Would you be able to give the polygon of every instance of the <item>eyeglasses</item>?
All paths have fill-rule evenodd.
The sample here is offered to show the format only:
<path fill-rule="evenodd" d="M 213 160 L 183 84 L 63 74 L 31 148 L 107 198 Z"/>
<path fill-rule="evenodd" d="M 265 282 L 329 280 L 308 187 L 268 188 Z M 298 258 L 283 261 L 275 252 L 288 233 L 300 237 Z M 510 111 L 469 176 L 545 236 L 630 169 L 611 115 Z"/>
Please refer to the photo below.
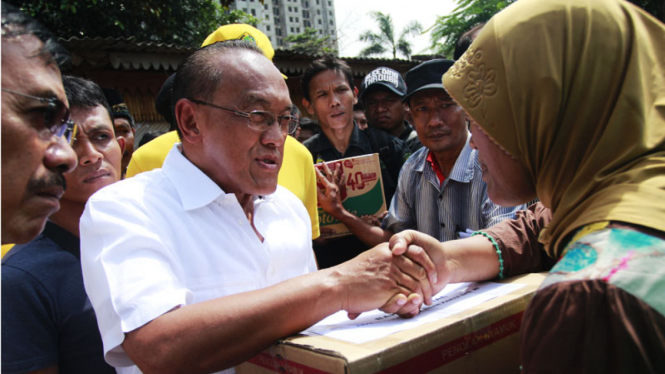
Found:
<path fill-rule="evenodd" d="M 254 130 L 263 132 L 268 131 L 275 122 L 279 124 L 281 132 L 284 134 L 293 134 L 297 128 L 299 123 L 295 116 L 289 115 L 276 116 L 271 112 L 256 110 L 249 112 L 243 112 L 218 106 L 210 103 L 195 99 L 188 99 L 188 100 L 201 105 L 204 105 L 223 110 L 248 119 L 248 127 Z"/>
<path fill-rule="evenodd" d="M 77 130 L 77 126 L 74 122 L 70 121 L 70 112 L 68 107 L 63 102 L 56 98 L 46 98 L 34 96 L 2 88 L 1 91 L 39 101 L 39 102 L 48 104 L 44 112 L 44 126 L 52 132 L 55 136 L 60 137 L 65 136 L 67 142 L 71 145 Z"/>
<path fill-rule="evenodd" d="M 67 127 L 63 135 L 64 135 L 66 139 L 70 146 L 74 146 L 73 145 L 79 132 L 79 128 L 77 124 L 70 120 L 66 122 L 67 126 Z"/>

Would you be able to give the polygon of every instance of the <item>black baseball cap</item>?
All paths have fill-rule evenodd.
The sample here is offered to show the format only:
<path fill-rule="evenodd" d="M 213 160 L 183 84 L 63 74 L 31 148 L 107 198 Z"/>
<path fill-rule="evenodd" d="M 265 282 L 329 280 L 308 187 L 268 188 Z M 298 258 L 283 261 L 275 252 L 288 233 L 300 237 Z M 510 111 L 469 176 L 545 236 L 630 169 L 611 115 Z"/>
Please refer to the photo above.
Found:
<path fill-rule="evenodd" d="M 173 109 L 171 105 L 173 85 L 176 74 L 174 73 L 168 77 L 159 91 L 156 97 L 155 102 L 155 107 L 158 113 L 169 123 L 171 131 L 177 129 L 177 123 L 176 123 Z"/>
<path fill-rule="evenodd" d="M 117 89 L 113 88 L 102 88 L 103 92 L 106 99 L 110 107 L 111 107 L 114 118 L 125 118 L 130 124 L 132 128 L 136 125 L 135 124 L 133 117 L 129 111 L 127 106 L 122 97 L 121 93 Z"/>
<path fill-rule="evenodd" d="M 380 67 L 375 69 L 365 76 L 361 85 L 359 97 L 362 102 L 365 93 L 379 87 L 384 87 L 397 95 L 401 98 L 406 94 L 407 88 L 403 78 L 399 72 L 387 67 Z"/>
<path fill-rule="evenodd" d="M 408 102 L 411 96 L 417 92 L 426 89 L 435 88 L 444 89 L 442 82 L 442 77 L 454 63 L 454 60 L 438 59 L 434 59 L 422 63 L 413 68 L 406 73 L 406 84 L 408 88 L 406 95 L 402 99 L 403 102 Z"/>

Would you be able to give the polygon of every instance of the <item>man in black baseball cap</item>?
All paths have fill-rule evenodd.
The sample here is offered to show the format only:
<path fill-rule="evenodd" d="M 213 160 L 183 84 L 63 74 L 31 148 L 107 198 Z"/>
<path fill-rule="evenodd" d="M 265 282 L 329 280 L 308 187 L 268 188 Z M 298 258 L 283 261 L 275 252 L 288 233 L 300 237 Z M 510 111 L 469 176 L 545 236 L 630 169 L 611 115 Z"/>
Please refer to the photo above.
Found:
<path fill-rule="evenodd" d="M 469 146 L 470 135 L 464 111 L 447 93 L 442 84 L 442 76 L 454 64 L 453 60 L 433 59 L 417 66 L 406 73 L 406 84 L 408 88 L 403 100 L 410 111 L 417 134 L 423 145 L 404 165 L 401 171 L 398 188 L 382 227 L 390 232 L 397 232 L 412 229 L 426 233 L 442 241 L 457 239 L 464 236 L 469 232 L 487 228 L 507 218 L 513 218 L 517 210 L 524 209 L 524 205 L 506 208 L 495 205 L 489 198 L 478 161 L 478 153 Z"/>
<path fill-rule="evenodd" d="M 383 187 L 386 201 L 390 201 L 397 186 L 400 169 L 411 152 L 406 143 L 398 138 L 387 133 L 370 127 L 364 130 L 360 130 L 353 118 L 353 108 L 357 101 L 357 91 L 353 79 L 353 72 L 347 63 L 332 56 L 326 56 L 312 62 L 304 71 L 301 81 L 303 96 L 303 105 L 309 114 L 316 117 L 321 127 L 321 133 L 313 136 L 304 142 L 316 163 L 325 162 L 375 153 L 379 154 Z M 319 267 L 323 268 L 330 267 L 355 257 L 369 248 L 353 235 L 340 238 L 326 239 L 325 243 L 315 245 L 315 250 Z M 320 190 L 325 196 L 319 195 L 318 201 L 323 210 L 339 202 L 339 207 L 327 212 L 346 225 L 346 219 L 356 221 L 361 219 L 352 214 L 345 214 L 341 201 L 333 195 Z M 353 226 L 351 221 L 347 227 Z M 330 205 L 324 202 L 330 201 Z"/>
<path fill-rule="evenodd" d="M 478 153 L 469 146 L 470 135 L 468 131 L 464 112 L 445 91 L 441 79 L 443 75 L 455 62 L 450 60 L 437 59 L 422 63 L 406 73 L 406 92 L 403 99 L 412 114 L 414 126 L 423 146 L 406 161 L 401 169 L 396 191 L 390 205 L 388 213 L 381 223 L 381 230 L 361 220 L 343 221 L 352 232 L 369 247 L 386 241 L 395 233 L 410 229 L 420 231 L 436 238 L 441 242 L 460 238 L 471 232 L 489 227 L 507 218 L 513 218 L 517 210 L 525 209 L 524 205 L 506 208 L 495 205 L 489 198 L 478 161 Z"/>
<path fill-rule="evenodd" d="M 370 126 L 399 138 L 407 143 L 413 153 L 422 146 L 412 126 L 405 120 L 406 112 L 404 105 L 401 100 L 407 92 L 407 87 L 400 73 L 392 69 L 385 67 L 380 67 L 375 69 L 365 76 L 361 85 L 361 91 L 359 97 L 363 105 L 368 122 Z"/>

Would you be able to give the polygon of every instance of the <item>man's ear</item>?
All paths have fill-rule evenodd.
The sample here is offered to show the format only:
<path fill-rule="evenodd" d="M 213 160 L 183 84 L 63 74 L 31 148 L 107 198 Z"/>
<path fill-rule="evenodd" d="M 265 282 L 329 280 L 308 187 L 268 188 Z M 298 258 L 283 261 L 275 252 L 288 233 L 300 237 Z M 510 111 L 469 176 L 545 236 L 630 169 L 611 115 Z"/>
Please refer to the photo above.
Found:
<path fill-rule="evenodd" d="M 310 102 L 305 98 L 302 99 L 302 104 L 310 115 L 312 115 L 314 114 L 314 110 Z"/>
<path fill-rule="evenodd" d="M 353 90 L 354 99 L 353 102 L 354 105 L 358 103 L 358 91 L 357 87 L 354 87 Z"/>
<path fill-rule="evenodd" d="M 196 104 L 186 99 L 181 99 L 176 103 L 175 110 L 175 117 L 182 136 L 181 142 L 195 143 L 200 142 L 202 137 L 197 118 L 197 113 L 194 107 Z"/>
<path fill-rule="evenodd" d="M 123 155 L 126 148 L 126 139 L 125 139 L 121 137 L 116 137 L 116 139 L 119 145 L 120 149 L 120 154 Z"/>

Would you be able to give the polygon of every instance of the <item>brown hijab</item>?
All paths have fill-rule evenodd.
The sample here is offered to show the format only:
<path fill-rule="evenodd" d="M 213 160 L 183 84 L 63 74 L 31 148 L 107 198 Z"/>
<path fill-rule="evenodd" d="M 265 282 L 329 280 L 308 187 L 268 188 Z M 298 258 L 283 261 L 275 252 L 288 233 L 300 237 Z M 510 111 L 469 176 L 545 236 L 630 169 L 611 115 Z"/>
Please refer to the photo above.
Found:
<path fill-rule="evenodd" d="M 533 180 L 539 199 L 553 211 L 552 222 L 539 236 L 551 257 L 560 257 L 566 236 L 583 225 L 601 221 L 620 221 L 665 231 L 665 25 L 628 2 L 617 0 L 519 0 L 492 18 L 469 49 L 442 78 L 447 91 L 496 142 L 524 165 Z"/>

